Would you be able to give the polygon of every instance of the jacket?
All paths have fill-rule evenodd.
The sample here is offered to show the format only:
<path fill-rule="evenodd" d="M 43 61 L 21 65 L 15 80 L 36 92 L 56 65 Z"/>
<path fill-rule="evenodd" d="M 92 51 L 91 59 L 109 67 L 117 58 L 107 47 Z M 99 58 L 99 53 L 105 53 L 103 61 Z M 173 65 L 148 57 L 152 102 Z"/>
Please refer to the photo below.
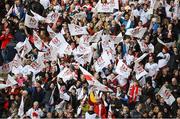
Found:
<path fill-rule="evenodd" d="M 1 49 L 5 49 L 6 47 L 10 42 L 13 37 L 10 33 L 6 35 L 4 34 L 3 33 L 0 37 L 0 41 L 2 41 L 1 48 Z"/>

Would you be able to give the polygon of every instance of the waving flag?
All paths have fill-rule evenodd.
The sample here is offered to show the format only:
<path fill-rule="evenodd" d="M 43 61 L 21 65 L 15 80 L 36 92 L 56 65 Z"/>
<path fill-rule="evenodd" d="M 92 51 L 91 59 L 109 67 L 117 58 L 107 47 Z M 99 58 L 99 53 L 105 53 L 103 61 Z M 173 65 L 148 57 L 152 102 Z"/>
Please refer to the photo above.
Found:
<path fill-rule="evenodd" d="M 127 30 L 125 34 L 128 35 L 138 38 L 140 38 L 141 39 L 144 35 L 147 30 L 147 28 L 141 28 L 139 29 L 135 28 L 131 28 Z"/>
<path fill-rule="evenodd" d="M 31 13 L 34 15 L 34 19 L 35 17 L 38 21 L 42 21 L 46 19 L 40 15 L 36 13 L 31 10 L 30 9 Z"/>
<path fill-rule="evenodd" d="M 83 74 L 85 79 L 87 80 L 88 84 L 94 86 L 99 90 L 103 91 L 107 91 L 112 92 L 112 90 L 106 86 L 102 84 L 96 79 L 86 70 L 84 68 L 80 66 L 79 67 Z"/>
<path fill-rule="evenodd" d="M 76 79 L 76 75 L 74 71 L 73 73 L 70 69 L 70 68 L 65 67 L 58 75 L 57 77 L 62 78 L 65 83 L 69 80 L 72 79 Z"/>
<path fill-rule="evenodd" d="M 27 54 L 32 50 L 32 47 L 30 43 L 28 38 L 26 38 L 21 48 L 22 50 L 21 49 L 22 52 L 20 54 L 21 57 L 23 57 Z"/>
<path fill-rule="evenodd" d="M 89 41 L 92 42 L 98 42 L 100 39 L 103 33 L 103 30 L 96 32 L 94 35 L 89 37 Z"/>
<path fill-rule="evenodd" d="M 88 34 L 87 29 L 86 31 L 86 27 L 81 27 L 77 25 L 73 24 L 68 24 L 68 26 L 71 36 L 81 35 Z"/>
<path fill-rule="evenodd" d="M 54 23 L 58 20 L 59 16 L 59 13 L 53 12 L 54 11 L 50 12 L 47 16 L 45 20 L 46 23 Z"/>
<path fill-rule="evenodd" d="M 115 69 L 116 73 L 117 73 L 125 78 L 128 78 L 132 70 L 133 69 L 131 69 L 121 60 L 120 59 L 117 65 L 116 70 Z"/>
<path fill-rule="evenodd" d="M 110 59 L 107 53 L 108 52 L 103 52 L 102 54 L 97 60 L 94 65 L 95 66 L 95 70 L 98 72 L 102 71 L 102 69 L 106 67 L 110 64 L 111 64 Z"/>
<path fill-rule="evenodd" d="M 18 111 L 18 116 L 23 117 L 24 113 L 24 97 L 22 96 L 20 105 Z"/>
<path fill-rule="evenodd" d="M 37 31 L 33 31 L 34 44 L 35 46 L 38 50 L 42 50 L 45 49 L 45 46 L 43 42 L 36 32 Z"/>
<path fill-rule="evenodd" d="M 159 91 L 158 93 L 164 100 L 168 105 L 172 105 L 175 100 L 174 96 L 171 94 L 170 90 L 163 85 Z"/>
<path fill-rule="evenodd" d="M 144 69 L 139 63 L 135 63 L 134 70 L 136 74 L 136 79 L 138 80 L 142 77 L 148 74 Z"/>
<path fill-rule="evenodd" d="M 30 28 L 38 28 L 38 21 L 35 17 L 29 16 L 31 15 L 26 14 L 24 25 Z"/>
<path fill-rule="evenodd" d="M 17 84 L 17 81 L 13 78 L 15 77 L 13 77 L 8 74 L 8 77 L 6 83 L 7 85 L 12 86 Z"/>
<path fill-rule="evenodd" d="M 51 38 L 54 38 L 56 35 L 56 33 L 51 29 L 49 25 L 47 26 L 47 30 Z"/>

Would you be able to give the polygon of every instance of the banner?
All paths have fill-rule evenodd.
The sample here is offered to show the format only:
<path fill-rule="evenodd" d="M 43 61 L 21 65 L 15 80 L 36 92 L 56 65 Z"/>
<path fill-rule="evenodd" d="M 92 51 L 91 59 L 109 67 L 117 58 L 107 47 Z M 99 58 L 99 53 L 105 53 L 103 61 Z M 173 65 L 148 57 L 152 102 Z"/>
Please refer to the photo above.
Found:
<path fill-rule="evenodd" d="M 171 94 L 170 90 L 165 87 L 165 85 L 163 85 L 159 91 L 158 93 L 164 100 L 167 104 L 171 106 L 175 100 L 174 96 Z"/>
<path fill-rule="evenodd" d="M 108 3 L 111 4 L 114 9 L 119 9 L 119 0 L 107 0 Z"/>
<path fill-rule="evenodd" d="M 71 69 L 66 67 L 56 76 L 63 79 L 63 80 L 65 84 L 68 80 L 72 79 L 76 79 L 75 74 L 75 73 L 70 70 Z"/>
<path fill-rule="evenodd" d="M 13 60 L 14 61 L 12 61 L 8 63 L 9 65 L 10 72 L 11 70 L 13 73 L 13 68 L 17 68 L 22 65 L 22 62 L 19 56 L 17 55 L 19 54 L 16 54 Z"/>
<path fill-rule="evenodd" d="M 13 49 L 16 49 L 18 54 L 21 56 L 19 57 L 23 57 L 27 54 L 32 50 L 32 47 L 30 43 L 28 38 L 26 38 L 24 42 L 20 42 L 15 45 L 17 46 Z"/>
<path fill-rule="evenodd" d="M 125 35 L 129 35 L 134 37 L 139 38 L 141 39 L 144 35 L 144 34 L 147 30 L 147 28 L 139 28 L 141 29 L 134 28 L 130 28 L 129 30 L 128 28 L 125 34 Z"/>
<path fill-rule="evenodd" d="M 90 40 L 88 35 L 82 35 L 80 38 L 79 45 L 89 46 Z"/>
<path fill-rule="evenodd" d="M 23 68 L 21 65 L 17 67 L 12 67 L 12 69 L 11 70 L 13 74 L 18 75 L 16 74 L 22 73 L 20 72 L 24 69 Z"/>
<path fill-rule="evenodd" d="M 115 57 L 113 56 L 116 54 L 115 45 L 114 47 L 114 43 L 115 42 L 111 41 L 111 36 L 109 35 L 102 35 L 101 37 L 102 39 L 101 44 L 102 42 L 101 46 L 102 44 L 103 52 L 107 52 L 108 56 L 109 56 L 110 60 L 114 61 Z"/>
<path fill-rule="evenodd" d="M 172 18 L 173 14 L 173 13 L 174 12 L 170 11 L 171 7 L 172 6 L 166 3 L 165 12 L 166 10 L 166 17 L 171 18 Z"/>
<path fill-rule="evenodd" d="M 160 2 L 159 0 L 150 0 L 150 7 L 151 9 L 155 9 L 155 11 L 158 7 Z"/>
<path fill-rule="evenodd" d="M 115 42 L 113 43 L 116 44 L 120 44 L 118 43 L 123 42 L 123 37 L 121 32 L 116 36 L 111 36 L 111 41 Z"/>
<path fill-rule="evenodd" d="M 40 15 L 36 13 L 31 10 L 30 10 L 32 14 L 33 14 L 35 19 L 39 21 L 44 21 L 46 19 Z"/>
<path fill-rule="evenodd" d="M 64 55 L 65 54 L 70 55 L 71 55 L 73 51 L 71 45 L 69 45 L 66 41 L 67 46 L 64 51 Z M 63 54 L 63 53 L 60 52 L 60 54 Z"/>
<path fill-rule="evenodd" d="M 102 69 L 106 67 L 110 64 L 111 64 L 110 59 L 107 53 L 108 52 L 103 52 L 101 56 L 97 59 L 94 65 L 95 66 L 95 70 L 98 72 L 102 71 Z"/>
<path fill-rule="evenodd" d="M 0 89 L 3 89 L 17 84 L 17 81 L 12 77 L 8 74 L 7 81 L 6 79 L 6 84 L 0 84 Z"/>
<path fill-rule="evenodd" d="M 38 28 L 38 21 L 35 17 L 29 16 L 27 13 L 26 15 L 24 25 L 30 28 Z"/>
<path fill-rule="evenodd" d="M 142 55 L 135 60 L 134 62 L 137 63 L 141 62 L 148 54 L 149 53 L 143 53 L 143 55 Z"/>
<path fill-rule="evenodd" d="M 70 45 L 68 44 L 64 38 L 64 36 L 62 34 L 58 33 L 50 42 L 49 44 L 51 48 L 51 52 L 53 53 L 53 56 L 57 56 L 59 53 L 60 57 L 64 55 L 65 54 L 71 55 L 72 51 L 72 49 Z"/>
<path fill-rule="evenodd" d="M 21 49 L 22 49 L 20 53 L 20 56 L 23 57 L 27 54 L 32 50 L 32 47 L 30 43 L 28 38 L 26 38 Z"/>
<path fill-rule="evenodd" d="M 94 76 L 91 75 L 93 74 L 91 74 L 86 70 L 82 67 L 80 65 L 79 67 L 82 72 L 84 76 L 84 77 L 88 83 L 90 85 L 94 86 L 100 91 L 107 91 L 112 92 L 112 90 L 106 86 L 102 84 L 96 79 L 95 80 Z"/>
<path fill-rule="evenodd" d="M 103 31 L 103 30 L 96 32 L 94 35 L 89 37 L 89 41 L 92 42 L 98 42 L 100 39 L 102 35 Z"/>
<path fill-rule="evenodd" d="M 33 72 L 34 73 L 35 72 L 36 74 L 35 70 L 29 65 L 27 65 L 23 67 L 21 66 L 18 67 L 18 68 L 20 72 L 18 72 L 24 75 L 29 75 Z"/>
<path fill-rule="evenodd" d="M 121 75 L 117 75 L 114 79 L 117 79 L 118 83 L 121 87 L 124 87 L 127 83 L 127 79 L 122 77 Z"/>
<path fill-rule="evenodd" d="M 78 47 L 73 50 L 73 54 L 75 55 L 79 55 L 86 54 L 90 52 L 92 52 L 92 50 L 90 46 L 88 47 L 84 45 L 79 45 Z"/>
<path fill-rule="evenodd" d="M 68 26 L 71 36 L 81 35 L 85 34 L 89 34 L 88 33 L 86 29 L 86 27 L 81 27 L 77 25 L 73 24 L 68 24 Z"/>
<path fill-rule="evenodd" d="M 43 62 L 41 61 L 43 60 L 37 60 L 33 62 L 30 64 L 30 65 L 32 69 L 32 72 L 35 74 L 39 72 L 44 68 L 45 68 L 45 66 Z"/>
<path fill-rule="evenodd" d="M 24 97 L 22 96 L 20 105 L 18 109 L 18 116 L 23 117 L 24 113 Z"/>
<path fill-rule="evenodd" d="M 51 29 L 49 25 L 47 26 L 47 30 L 51 38 L 54 38 L 57 34 Z"/>
<path fill-rule="evenodd" d="M 20 54 L 20 53 L 23 48 L 24 42 L 18 42 L 14 48 L 15 50 L 16 48 L 17 53 Z"/>
<path fill-rule="evenodd" d="M 47 16 L 45 20 L 46 23 L 53 23 L 57 22 L 57 21 L 59 17 L 59 13 L 53 12 L 54 11 L 50 12 Z"/>
<path fill-rule="evenodd" d="M 84 54 L 82 55 L 78 57 L 79 56 L 75 56 L 75 62 L 76 60 L 79 64 L 83 65 L 87 63 L 87 62 L 90 63 L 91 62 L 93 53 L 92 52 L 88 52 L 90 53 Z"/>
<path fill-rule="evenodd" d="M 13 77 L 8 74 L 8 76 L 6 82 L 7 85 L 12 86 L 17 84 L 17 81 L 13 78 L 15 77 Z"/>
<path fill-rule="evenodd" d="M 115 69 L 116 73 L 117 73 L 123 77 L 126 78 L 128 78 L 132 70 L 132 69 L 129 68 L 123 61 L 124 60 L 119 60 L 118 65 L 117 63 L 116 71 Z"/>
<path fill-rule="evenodd" d="M 96 8 L 98 13 L 113 13 L 114 7 L 115 6 L 110 3 L 107 3 L 103 4 L 100 2 L 98 2 Z"/>
<path fill-rule="evenodd" d="M 77 13 L 73 16 L 72 17 L 72 18 L 76 18 L 80 20 L 86 18 L 87 17 L 86 12 L 79 12 L 81 13 Z"/>
<path fill-rule="evenodd" d="M 37 31 L 33 31 L 34 44 L 35 46 L 38 50 L 42 50 L 45 49 L 45 46 L 41 39 L 36 32 Z"/>
<path fill-rule="evenodd" d="M 47 60 L 48 61 L 52 59 L 51 52 L 51 50 L 49 49 L 45 52 L 38 52 L 38 58 L 36 59 L 41 60 Z"/>
<path fill-rule="evenodd" d="M 110 46 L 111 36 L 109 35 L 103 35 L 101 36 L 102 42 L 101 40 L 103 50 L 105 50 L 111 48 Z M 113 42 L 113 44 L 112 47 L 114 44 Z"/>
<path fill-rule="evenodd" d="M 87 47 L 83 45 L 79 45 L 76 49 L 73 50 L 73 53 L 76 61 L 81 64 L 83 65 L 88 62 L 90 63 L 92 58 L 93 53 L 91 47 L 89 47 L 91 46 Z"/>
<path fill-rule="evenodd" d="M 154 47 L 151 43 L 149 44 L 144 43 L 144 41 L 137 40 L 138 43 L 142 52 L 154 53 Z"/>
<path fill-rule="evenodd" d="M 64 44 L 65 43 L 66 43 L 64 36 L 62 34 L 58 33 L 50 42 L 49 45 L 53 47 L 59 48 L 63 46 Z M 62 49 L 61 48 L 61 50 L 62 50 Z"/>
<path fill-rule="evenodd" d="M 148 74 L 144 69 L 139 63 L 135 63 L 134 70 L 136 74 L 137 75 L 135 75 L 137 80 L 138 80 L 142 77 Z"/>

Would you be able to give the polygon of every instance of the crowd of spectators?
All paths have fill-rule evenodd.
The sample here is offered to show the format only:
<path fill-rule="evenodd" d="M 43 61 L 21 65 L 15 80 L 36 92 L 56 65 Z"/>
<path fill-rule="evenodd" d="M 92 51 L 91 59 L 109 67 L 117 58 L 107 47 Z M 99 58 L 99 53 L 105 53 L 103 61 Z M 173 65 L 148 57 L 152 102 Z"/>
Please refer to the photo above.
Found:
<path fill-rule="evenodd" d="M 5 84 L 9 74 L 18 82 L 15 85 L 4 88 L 0 88 L 0 118 L 52 118 L 84 118 L 88 119 L 92 118 L 180 118 L 180 40 L 180 27 L 179 23 L 180 17 L 180 0 L 117 0 L 119 9 L 114 9 L 112 13 L 107 13 L 97 12 L 95 8 L 99 1 L 97 0 L 0 0 L 0 46 L 0 67 L 1 65 L 0 73 L 5 76 L 0 79 L 0 84 Z M 35 74 L 12 73 L 12 70 L 4 72 L 3 68 L 14 59 L 15 56 L 18 56 L 22 65 L 25 66 L 35 61 L 38 57 L 38 52 L 48 52 L 45 50 L 39 50 L 34 43 L 33 31 L 34 29 L 45 45 L 48 45 L 52 39 L 51 35 L 47 30 L 48 25 L 57 34 L 64 31 L 63 35 L 66 41 L 71 47 L 72 50 L 76 49 L 79 45 L 80 38 L 84 35 L 71 36 L 70 30 L 67 25 L 72 23 L 82 27 L 86 26 L 89 38 L 103 29 L 103 34 L 116 37 L 121 33 L 122 37 L 116 40 L 123 40 L 113 45 L 115 52 L 110 64 L 98 72 L 95 69 L 94 65 L 97 59 L 102 55 L 104 48 L 102 45 L 103 37 L 95 44 L 90 42 L 88 45 L 91 46 L 93 54 L 90 62 L 85 62 L 83 65 L 78 63 L 73 54 L 63 54 L 63 56 L 57 55 L 57 59 L 52 59 L 46 60 L 42 59 L 45 66 L 42 70 Z M 52 11 L 60 14 L 56 23 L 48 23 L 43 21 L 39 21 L 38 28 L 33 29 L 25 26 L 24 22 L 27 14 L 33 17 L 31 10 L 36 13 L 45 18 Z M 118 73 L 115 70 L 120 59 L 132 70 L 128 78 L 122 79 L 117 78 Z M 73 64 L 78 64 L 94 76 L 92 77 L 113 91 L 102 90 L 94 85 L 90 85 L 87 78 L 79 67 Z M 17 44 L 26 40 L 27 37 L 32 47 L 31 51 L 22 58 L 15 48 Z M 139 62 L 147 74 L 137 79 L 136 74 L 133 70 L 135 66 L 135 59 L 148 52 L 148 55 Z M 147 28 L 142 38 L 137 38 L 126 34 L 127 30 L 132 28 L 136 29 Z M 76 75 L 66 81 L 62 78 L 56 77 L 66 66 Z M 158 93 L 163 86 L 167 88 L 171 95 L 175 100 L 170 105 L 165 98 Z M 68 101 L 61 97 L 61 92 L 71 97 Z M 79 18 L 75 15 L 85 11 L 85 17 Z M 161 59 L 167 60 L 166 65 L 158 64 Z M 147 47 L 143 50 L 138 41 L 143 42 Z M 156 8 L 150 8 L 152 2 L 157 2 Z M 101 4 L 108 4 L 106 0 L 100 0 Z M 9 15 L 8 13 L 12 7 L 12 11 Z M 161 43 L 157 40 L 160 39 L 164 44 Z M 122 80 L 126 82 L 122 84 Z M 19 113 L 23 110 L 23 114 Z M 131 20 L 130 25 L 128 20 Z"/>

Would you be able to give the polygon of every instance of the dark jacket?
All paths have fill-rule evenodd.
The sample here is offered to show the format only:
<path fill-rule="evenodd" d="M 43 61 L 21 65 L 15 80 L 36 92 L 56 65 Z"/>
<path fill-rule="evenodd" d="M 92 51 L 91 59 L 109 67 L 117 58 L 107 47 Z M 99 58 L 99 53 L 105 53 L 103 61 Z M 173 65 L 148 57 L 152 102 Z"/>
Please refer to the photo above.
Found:
<path fill-rule="evenodd" d="M 28 91 L 31 95 L 31 96 L 33 102 L 37 101 L 41 104 L 44 98 L 44 90 L 41 88 L 39 92 L 38 92 L 36 87 L 31 87 L 33 88 L 29 88 Z"/>

